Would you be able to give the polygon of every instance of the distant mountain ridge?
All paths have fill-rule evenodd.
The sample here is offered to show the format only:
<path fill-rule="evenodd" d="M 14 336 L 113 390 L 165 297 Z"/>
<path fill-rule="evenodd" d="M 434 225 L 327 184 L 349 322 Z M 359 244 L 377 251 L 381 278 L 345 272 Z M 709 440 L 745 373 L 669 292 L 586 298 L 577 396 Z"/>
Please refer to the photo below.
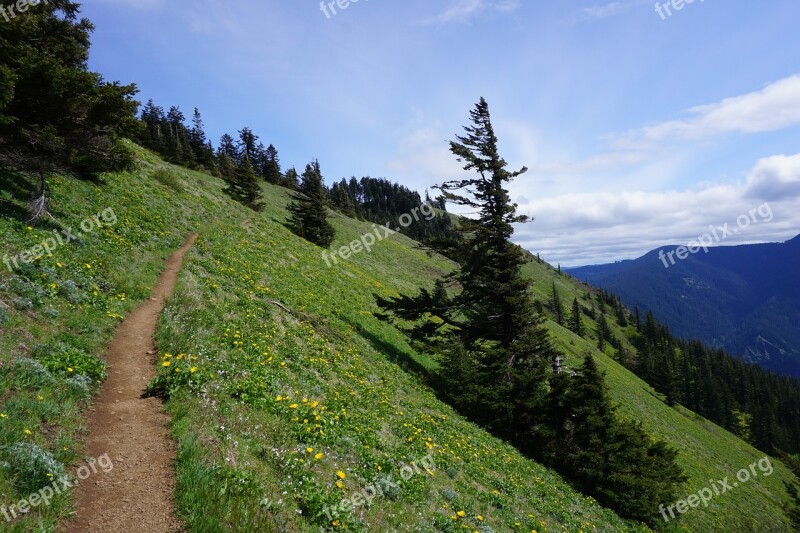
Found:
<path fill-rule="evenodd" d="M 635 260 L 565 269 L 571 276 L 617 294 L 630 308 L 651 309 L 658 320 L 669 325 L 673 333 L 681 337 L 698 339 L 765 368 L 800 378 L 800 246 L 800 235 L 782 243 L 713 247 L 690 254 L 680 253 L 685 259 L 677 259 L 681 246 L 669 246 L 656 249 Z M 675 260 L 673 265 L 668 256 L 671 252 Z"/>

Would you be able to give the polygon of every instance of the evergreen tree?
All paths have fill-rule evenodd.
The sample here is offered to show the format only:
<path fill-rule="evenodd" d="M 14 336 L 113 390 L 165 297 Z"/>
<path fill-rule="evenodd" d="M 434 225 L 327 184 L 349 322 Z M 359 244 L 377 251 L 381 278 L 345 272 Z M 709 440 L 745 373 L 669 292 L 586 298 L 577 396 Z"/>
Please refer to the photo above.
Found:
<path fill-rule="evenodd" d="M 246 158 L 250 160 L 252 166 L 252 162 L 256 157 L 257 147 L 256 143 L 258 138 L 249 127 L 245 127 L 239 131 L 238 152 L 238 159 L 242 160 Z"/>
<path fill-rule="evenodd" d="M 136 86 L 104 82 L 100 74 L 88 70 L 90 34 L 95 27 L 86 19 L 78 19 L 80 4 L 70 0 L 50 0 L 10 22 L 0 23 L 0 166 L 10 170 L 34 174 L 38 182 L 30 206 L 30 220 L 37 220 L 47 215 L 47 174 L 54 172 L 87 175 L 126 168 L 132 164 L 132 156 L 119 141 L 124 136 L 133 134 L 138 126 L 135 116 L 138 103 L 132 99 L 137 91 Z"/>
<path fill-rule="evenodd" d="M 612 335 L 606 319 L 606 315 L 601 313 L 598 322 L 597 332 L 598 340 L 598 347 L 602 352 L 605 348 L 606 342 L 610 340 Z"/>
<path fill-rule="evenodd" d="M 514 223 L 525 222 L 527 217 L 516 215 L 516 205 L 511 202 L 505 185 L 527 170 L 508 172 L 505 161 L 500 157 L 486 101 L 482 98 L 471 113 L 472 124 L 465 128 L 466 133 L 450 143 L 450 150 L 464 165 L 464 170 L 476 172 L 477 176 L 447 182 L 439 186 L 446 200 L 479 211 L 476 219 L 464 219 L 459 231 L 463 241 L 443 244 L 442 249 L 459 264 L 459 270 L 441 280 L 437 287 L 461 287 L 461 292 L 449 297 L 443 289 L 430 293 L 422 290 L 418 296 L 378 300 L 379 305 L 398 318 L 413 320 L 435 317 L 435 321 L 424 320 L 407 329 L 413 338 L 429 341 L 444 340 L 437 345 L 442 349 L 440 379 L 446 385 L 440 389 L 456 407 L 473 420 L 525 448 L 532 448 L 547 392 L 547 378 L 558 355 L 528 293 L 529 283 L 522 277 L 520 268 L 527 260 L 521 249 L 510 242 Z"/>
<path fill-rule="evenodd" d="M 218 154 L 224 154 L 231 158 L 235 162 L 237 162 L 239 154 L 232 136 L 226 133 L 221 136 L 218 149 Z"/>
<path fill-rule="evenodd" d="M 654 502 L 674 501 L 677 485 L 686 479 L 675 462 L 677 452 L 660 441 L 653 442 L 639 424 L 620 421 L 612 404 L 603 377 L 592 355 L 587 355 L 580 369 L 565 389 L 564 400 L 560 405 L 555 433 L 560 435 L 555 462 L 579 488 L 626 517 L 654 524 L 658 519 L 654 514 Z"/>
<path fill-rule="evenodd" d="M 192 127 L 189 131 L 188 137 L 190 146 L 196 160 L 200 164 L 202 168 L 212 173 L 216 173 L 216 166 L 213 149 L 208 141 L 199 109 L 195 107 L 192 119 Z"/>
<path fill-rule="evenodd" d="M 226 168 L 225 171 L 229 176 L 226 180 L 227 185 L 225 192 L 235 200 L 240 203 L 256 211 L 263 209 L 262 196 L 262 192 L 259 182 L 249 158 L 245 156 L 235 168 L 231 177 L 230 170 Z M 230 158 L 224 153 L 225 166 Z"/>
<path fill-rule="evenodd" d="M 558 324 L 564 326 L 564 310 L 555 282 L 552 283 L 552 288 L 550 306 L 554 314 L 555 319 Z"/>
<path fill-rule="evenodd" d="M 235 182 L 237 169 L 235 162 L 227 153 L 220 151 L 217 156 L 218 166 L 221 178 L 227 183 Z"/>
<path fill-rule="evenodd" d="M 628 321 L 625 312 L 625 310 L 621 302 L 617 301 L 617 321 L 619 325 L 623 328 L 628 327 Z"/>
<path fill-rule="evenodd" d="M 285 175 L 284 182 L 285 186 L 290 189 L 295 190 L 299 190 L 299 177 L 297 172 L 295 168 L 291 166 L 287 171 Z"/>
<path fill-rule="evenodd" d="M 315 161 L 306 166 L 298 192 L 294 194 L 294 202 L 288 208 L 291 214 L 289 224 L 296 234 L 326 249 L 332 243 L 335 237 L 335 230 L 327 219 L 325 192 L 319 162 Z"/>
<path fill-rule="evenodd" d="M 575 297 L 572 304 L 571 313 L 569 323 L 569 328 L 577 335 L 582 337 L 584 333 L 584 328 L 581 316 L 581 312 L 580 305 Z"/>
<path fill-rule="evenodd" d="M 267 182 L 275 184 L 284 184 L 284 178 L 281 172 L 280 163 L 277 150 L 271 143 L 267 148 L 265 152 L 266 156 L 264 172 L 264 177 Z"/>

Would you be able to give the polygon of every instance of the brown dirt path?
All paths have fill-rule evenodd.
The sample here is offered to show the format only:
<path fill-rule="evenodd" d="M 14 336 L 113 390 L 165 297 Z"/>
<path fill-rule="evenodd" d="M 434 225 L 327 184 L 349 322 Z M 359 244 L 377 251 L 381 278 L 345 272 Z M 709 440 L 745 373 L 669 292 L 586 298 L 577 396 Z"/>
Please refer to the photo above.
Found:
<path fill-rule="evenodd" d="M 86 458 L 96 458 L 108 453 L 113 463 L 113 470 L 89 477 L 75 488 L 77 515 L 60 529 L 68 533 L 145 532 L 180 532 L 182 528 L 173 507 L 175 446 L 168 433 L 169 416 L 164 413 L 159 398 L 141 398 L 147 384 L 155 374 L 155 347 L 153 337 L 158 319 L 166 299 L 173 292 L 185 253 L 195 244 L 196 233 L 168 258 L 165 269 L 152 291 L 151 298 L 140 306 L 119 325 L 108 349 L 109 375 L 94 406 L 94 411 L 89 418 L 90 431 L 85 452 Z"/>

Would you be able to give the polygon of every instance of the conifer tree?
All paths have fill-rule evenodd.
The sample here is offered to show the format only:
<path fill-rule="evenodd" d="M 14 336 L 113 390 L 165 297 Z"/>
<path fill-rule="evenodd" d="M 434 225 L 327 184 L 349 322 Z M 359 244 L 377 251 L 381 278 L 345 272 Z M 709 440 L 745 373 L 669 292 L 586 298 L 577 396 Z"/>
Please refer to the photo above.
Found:
<path fill-rule="evenodd" d="M 284 178 L 281 172 L 280 163 L 277 149 L 271 144 L 266 148 L 265 155 L 265 160 L 264 177 L 267 182 L 275 184 L 283 184 Z"/>
<path fill-rule="evenodd" d="M 227 183 L 234 181 L 236 174 L 236 164 L 230 156 L 224 152 L 219 152 L 217 156 L 217 163 L 221 178 Z"/>
<path fill-rule="evenodd" d="M 639 424 L 618 419 L 603 377 L 592 355 L 587 354 L 581 367 L 565 389 L 565 398 L 557 418 L 558 425 L 555 431 L 560 437 L 555 462 L 579 488 L 626 517 L 654 524 L 658 519 L 654 512 L 654 502 L 674 501 L 677 485 L 686 479 L 674 460 L 678 453 L 660 441 L 653 442 Z"/>
<path fill-rule="evenodd" d="M 482 98 L 471 113 L 471 125 L 450 144 L 450 150 L 473 176 L 444 183 L 438 187 L 447 201 L 477 210 L 477 219 L 464 219 L 459 229 L 462 241 L 443 243 L 440 249 L 460 265 L 457 271 L 442 279 L 433 293 L 422 291 L 417 296 L 378 300 L 379 305 L 396 317 L 413 320 L 436 316 L 436 321 L 424 321 L 406 329 L 413 338 L 431 342 L 440 338 L 442 391 L 456 407 L 473 420 L 526 448 L 535 439 L 534 430 L 541 418 L 547 392 L 547 378 L 558 355 L 528 292 L 529 282 L 522 277 L 520 268 L 527 261 L 524 252 L 510 241 L 514 223 L 527 222 L 527 217 L 518 215 L 505 186 L 528 169 L 510 172 L 499 153 L 487 102 Z M 440 287 L 461 287 L 460 292 L 451 297 Z"/>
<path fill-rule="evenodd" d="M 551 300 L 550 305 L 555 317 L 556 322 L 560 325 L 564 326 L 564 308 L 554 281 L 552 284 Z"/>
<path fill-rule="evenodd" d="M 335 237 L 335 230 L 327 219 L 326 198 L 319 162 L 315 161 L 306 166 L 298 192 L 294 193 L 294 202 L 288 208 L 291 214 L 289 224 L 296 234 L 317 245 L 326 248 L 332 243 Z"/>
<path fill-rule="evenodd" d="M 246 158 L 250 159 L 251 165 L 256 156 L 257 151 L 257 147 L 256 143 L 259 137 L 255 135 L 251 129 L 245 126 L 243 129 L 239 131 L 238 152 L 238 157 L 240 161 Z"/>
<path fill-rule="evenodd" d="M 32 174 L 38 182 L 30 204 L 30 220 L 35 221 L 47 215 L 47 175 L 55 171 L 75 175 L 93 175 L 101 172 L 126 168 L 132 164 L 132 156 L 119 141 L 124 136 L 132 134 L 138 125 L 135 115 L 138 104 L 133 98 L 137 91 L 136 86 L 105 82 L 100 74 L 88 70 L 90 35 L 94 28 L 88 19 L 78 19 L 80 4 L 70 0 L 51 0 L 47 2 L 36 2 L 37 6 L 10 22 L 0 22 L 0 166 L 10 170 Z M 26 6 L 26 2 L 18 2 L 16 6 Z"/>
<path fill-rule="evenodd" d="M 227 185 L 225 192 L 235 200 L 240 203 L 258 212 L 263 209 L 262 196 L 262 192 L 259 182 L 249 158 L 244 156 L 240 164 L 233 166 L 232 161 L 227 154 L 223 154 L 220 164 L 223 175 Z"/>
<path fill-rule="evenodd" d="M 601 312 L 600 317 L 598 320 L 597 334 L 598 338 L 598 347 L 602 352 L 605 348 L 606 342 L 610 340 L 611 336 L 611 331 L 608 325 L 605 314 Z"/>
<path fill-rule="evenodd" d="M 291 166 L 286 172 L 284 179 L 284 183 L 285 187 L 296 191 L 299 187 L 299 176 L 295 168 Z"/>
<path fill-rule="evenodd" d="M 584 332 L 583 322 L 582 324 L 580 305 L 575 297 L 572 304 L 571 313 L 569 323 L 569 329 L 579 336 L 583 336 Z"/>

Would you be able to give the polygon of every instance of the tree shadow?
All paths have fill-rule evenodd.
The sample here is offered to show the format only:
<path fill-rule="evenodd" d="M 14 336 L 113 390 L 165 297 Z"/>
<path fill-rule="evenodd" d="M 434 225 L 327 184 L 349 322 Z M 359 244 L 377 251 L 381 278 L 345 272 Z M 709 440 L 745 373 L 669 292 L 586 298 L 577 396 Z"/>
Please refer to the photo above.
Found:
<path fill-rule="evenodd" d="M 430 370 L 414 359 L 413 354 L 406 351 L 402 350 L 378 337 L 373 333 L 366 329 L 361 324 L 350 322 L 350 325 L 356 328 L 357 332 L 363 337 L 378 351 L 384 354 L 389 361 L 395 364 L 407 372 L 415 375 L 427 386 L 431 385 L 433 376 Z"/>
<path fill-rule="evenodd" d="M 8 218 L 20 220 L 25 220 L 28 214 L 25 204 L 29 201 L 34 187 L 33 181 L 28 178 L 23 174 L 6 169 L 0 168 L 0 190 L 10 195 L 12 200 L 0 198 L 0 215 Z"/>

